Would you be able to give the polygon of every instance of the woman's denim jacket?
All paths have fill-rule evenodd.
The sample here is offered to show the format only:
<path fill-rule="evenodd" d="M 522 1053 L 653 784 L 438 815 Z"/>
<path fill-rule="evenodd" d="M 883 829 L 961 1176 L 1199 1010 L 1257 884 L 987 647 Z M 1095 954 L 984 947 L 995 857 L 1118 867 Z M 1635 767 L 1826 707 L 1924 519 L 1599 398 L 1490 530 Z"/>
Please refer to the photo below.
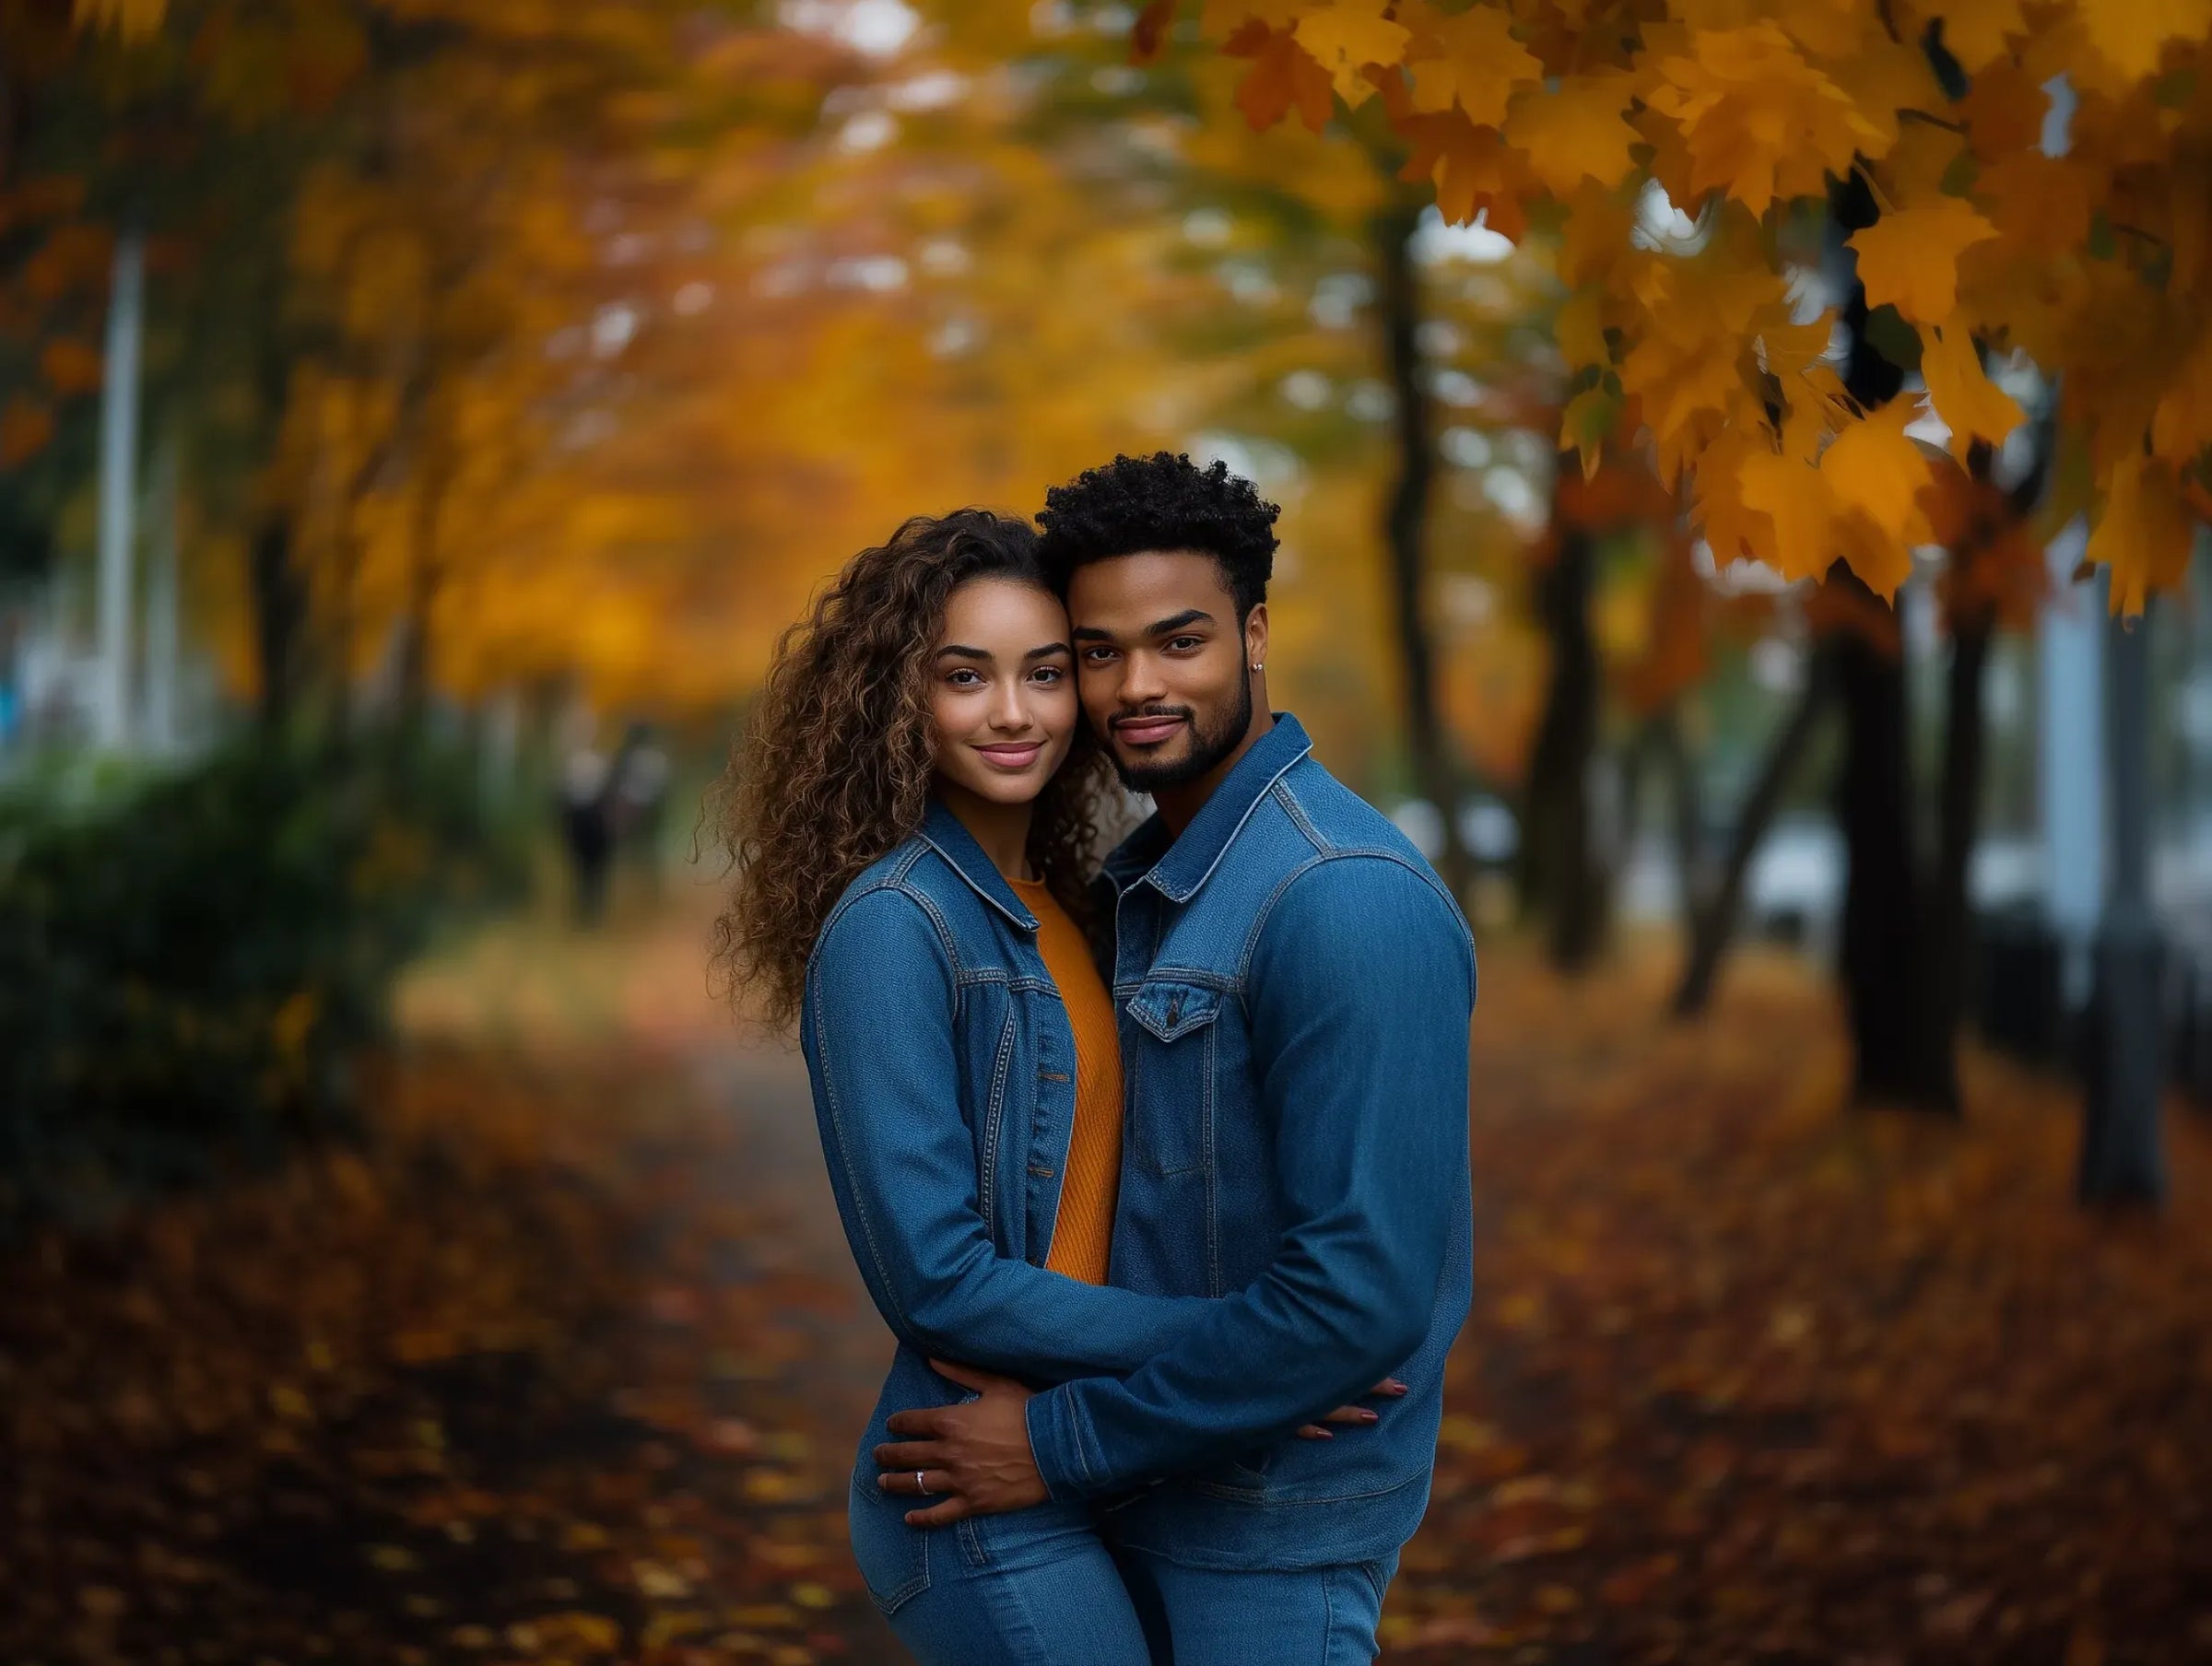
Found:
<path fill-rule="evenodd" d="M 873 1492 L 876 1468 L 867 1455 L 891 1413 L 965 1397 L 925 1365 L 935 1355 L 1044 1382 L 1131 1371 L 1165 1348 L 1206 1302 L 1089 1285 L 1044 1270 L 1074 1117 L 1074 1041 L 1066 1012 L 1036 944 L 1037 921 L 957 819 L 934 803 L 920 831 L 864 872 L 839 900 L 818 940 L 806 974 L 801 1036 L 835 1201 L 866 1287 L 900 1346 L 863 1443 L 855 1477 Z"/>

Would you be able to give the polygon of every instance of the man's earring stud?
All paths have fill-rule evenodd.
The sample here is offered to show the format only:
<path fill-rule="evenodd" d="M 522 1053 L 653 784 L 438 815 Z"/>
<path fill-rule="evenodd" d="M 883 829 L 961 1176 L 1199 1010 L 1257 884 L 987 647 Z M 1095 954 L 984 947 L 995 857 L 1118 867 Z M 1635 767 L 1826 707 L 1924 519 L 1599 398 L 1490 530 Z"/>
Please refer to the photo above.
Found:
<path fill-rule="evenodd" d="M 1253 672 L 1257 673 L 1264 671 L 1264 663 L 1258 662 L 1253 662 L 1250 668 Z"/>

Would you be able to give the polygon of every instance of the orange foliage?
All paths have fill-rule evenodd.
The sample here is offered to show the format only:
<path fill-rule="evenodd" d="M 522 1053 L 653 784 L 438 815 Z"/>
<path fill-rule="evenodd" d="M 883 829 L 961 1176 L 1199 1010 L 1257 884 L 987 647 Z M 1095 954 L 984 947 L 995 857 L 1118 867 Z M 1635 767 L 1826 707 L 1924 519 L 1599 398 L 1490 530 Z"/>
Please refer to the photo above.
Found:
<path fill-rule="evenodd" d="M 1883 595 L 1908 571 L 1921 467 L 1896 436 L 1871 439 L 1824 358 L 1830 317 L 1802 322 L 1785 279 L 1818 257 L 1802 230 L 1835 180 L 1862 169 L 1882 216 L 1852 240 L 1869 299 L 1918 331 L 1928 403 L 1951 431 L 1954 452 L 2006 439 L 2025 414 L 1985 373 L 1977 344 L 2025 354 L 2059 386 L 2060 445 L 2085 459 L 2086 507 L 2100 520 L 2090 556 L 2113 569 L 2116 609 L 2179 581 L 2212 447 L 2212 4 L 2062 0 L 2029 8 L 1952 0 L 1789 0 L 1769 6 L 1672 0 L 1630 26 L 1581 0 L 1484 0 L 1449 15 L 1420 0 L 1211 0 L 1203 27 L 1244 54 L 1265 35 L 1241 101 L 1255 124 L 1276 123 L 1292 103 L 1285 89 L 1325 76 L 1347 110 L 1375 92 L 1448 220 L 1477 218 L 1517 238 L 1531 205 L 1547 200 L 1564 215 L 1565 274 L 1591 326 L 1576 335 L 1570 365 L 1595 381 L 1567 411 L 1566 444 L 1582 445 L 1608 426 L 1602 402 L 1619 402 L 1654 445 L 1665 476 L 1695 475 L 1695 511 L 1724 559 L 1746 552 L 1790 577 L 1820 575 L 1838 553 Z M 2051 80 L 2063 74 L 2077 97 L 2064 146 L 2042 148 Z M 1922 41 L 1936 28 L 1972 86 L 1954 106 Z M 1689 234 L 1664 229 L 1674 209 L 1695 219 Z"/>

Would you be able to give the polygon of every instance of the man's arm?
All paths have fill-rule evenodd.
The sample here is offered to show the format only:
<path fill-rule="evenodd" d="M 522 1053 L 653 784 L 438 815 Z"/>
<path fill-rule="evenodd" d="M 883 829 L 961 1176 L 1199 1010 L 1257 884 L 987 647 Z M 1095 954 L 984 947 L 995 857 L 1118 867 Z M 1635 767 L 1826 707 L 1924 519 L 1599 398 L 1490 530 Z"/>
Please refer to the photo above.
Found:
<path fill-rule="evenodd" d="M 1095 1378 L 1065 1383 L 1029 1401 L 1026 1424 L 1037 1467 L 1054 1498 L 1103 1494 L 1289 1433 L 1312 1408 L 1352 1398 L 1418 1350 L 1430 1324 L 1453 1213 L 1467 1182 L 1467 1046 L 1475 968 L 1464 924 L 1426 876 L 1390 858 L 1352 856 L 1319 862 L 1289 883 L 1261 928 L 1248 982 L 1253 1065 L 1275 1140 L 1288 1226 L 1268 1270 L 1241 1294 L 1209 1304 L 1166 1350 L 1122 1380 Z"/>
<path fill-rule="evenodd" d="M 981 1212 L 973 1137 L 957 1104 L 959 1080 L 952 1030 L 955 990 L 947 954 L 919 903 L 888 888 L 856 898 L 825 932 L 809 969 L 803 1037 L 831 1184 L 848 1238 L 871 1297 L 896 1335 L 925 1353 L 1034 1379 L 1059 1381 L 1092 1373 L 1130 1371 L 1172 1343 L 1210 1303 L 1202 1298 L 1153 1296 L 1087 1285 L 996 1253 Z M 1008 1084 L 1008 1094 L 1026 1094 L 1027 1084 Z"/>

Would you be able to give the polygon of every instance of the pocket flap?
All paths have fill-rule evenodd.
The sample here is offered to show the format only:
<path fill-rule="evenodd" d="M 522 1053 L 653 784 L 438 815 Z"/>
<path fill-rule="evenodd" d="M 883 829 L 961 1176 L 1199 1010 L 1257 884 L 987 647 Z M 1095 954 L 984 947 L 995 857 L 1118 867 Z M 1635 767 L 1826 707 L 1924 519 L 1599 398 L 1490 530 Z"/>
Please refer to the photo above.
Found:
<path fill-rule="evenodd" d="M 1160 1041 L 1170 1042 L 1213 1021 L 1219 1012 L 1220 991 L 1213 988 L 1178 981 L 1158 980 L 1146 982 L 1127 1003 L 1126 1009 L 1141 1027 Z"/>

